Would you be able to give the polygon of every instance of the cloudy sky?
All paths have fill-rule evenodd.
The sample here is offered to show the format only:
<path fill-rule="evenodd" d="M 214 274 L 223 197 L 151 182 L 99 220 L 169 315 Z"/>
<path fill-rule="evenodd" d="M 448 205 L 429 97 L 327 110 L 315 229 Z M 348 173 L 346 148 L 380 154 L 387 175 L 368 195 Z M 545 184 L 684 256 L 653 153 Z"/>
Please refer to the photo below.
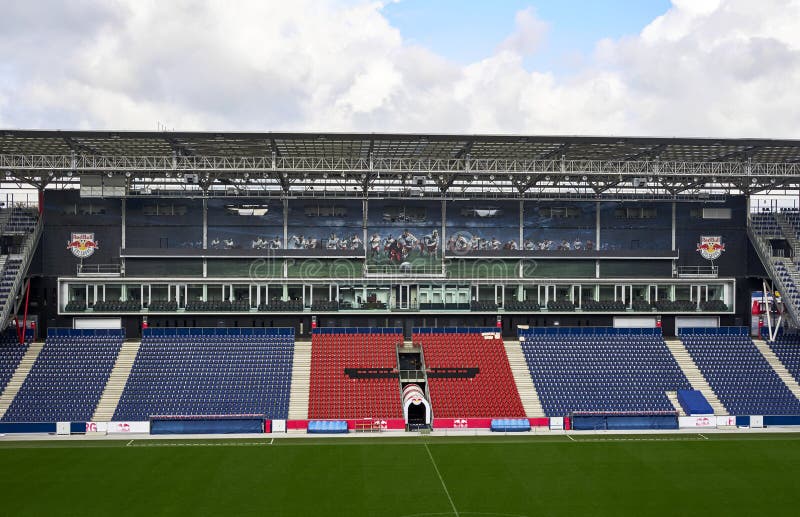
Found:
<path fill-rule="evenodd" d="M 0 0 L 0 128 L 157 129 L 160 124 L 179 130 L 261 130 L 639 135 L 800 138 L 800 0 L 577 0 L 527 1 L 403 0 L 392 2 L 348 0 L 224 0 L 203 2 L 184 0 Z"/>

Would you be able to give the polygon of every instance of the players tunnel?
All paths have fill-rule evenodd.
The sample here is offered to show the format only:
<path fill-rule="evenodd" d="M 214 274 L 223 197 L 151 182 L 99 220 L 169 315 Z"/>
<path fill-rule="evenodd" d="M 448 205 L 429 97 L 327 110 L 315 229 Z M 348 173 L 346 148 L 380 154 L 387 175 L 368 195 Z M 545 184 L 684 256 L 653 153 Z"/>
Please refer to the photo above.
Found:
<path fill-rule="evenodd" d="M 419 385 L 415 384 L 408 384 L 403 391 L 403 407 L 405 422 L 407 426 L 431 425 L 431 414 L 430 405 Z"/>

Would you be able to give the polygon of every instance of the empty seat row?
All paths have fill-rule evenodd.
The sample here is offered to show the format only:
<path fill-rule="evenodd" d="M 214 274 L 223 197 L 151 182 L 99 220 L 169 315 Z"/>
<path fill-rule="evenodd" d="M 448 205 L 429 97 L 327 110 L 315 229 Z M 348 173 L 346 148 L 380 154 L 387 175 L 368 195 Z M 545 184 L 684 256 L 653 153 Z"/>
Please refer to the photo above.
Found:
<path fill-rule="evenodd" d="M 95 336 L 91 337 L 48 337 L 32 368 L 3 418 L 3 422 L 89 421 L 93 414 L 121 348 L 123 337 Z"/>
<path fill-rule="evenodd" d="M 748 336 L 722 336 L 714 334 L 700 334 L 698 335 L 682 335 L 681 339 L 695 362 L 722 403 L 731 414 L 748 415 L 800 415 L 800 402 L 785 384 Z"/>
<path fill-rule="evenodd" d="M 412 337 L 413 342 L 422 344 L 425 365 L 428 370 L 439 368 L 478 368 L 478 373 L 472 377 L 427 377 L 433 414 L 445 418 L 486 417 L 524 417 L 525 413 L 508 360 L 502 339 L 495 335 L 485 335 L 479 331 L 470 333 L 415 333 Z"/>
<path fill-rule="evenodd" d="M 294 335 L 274 335 L 268 336 L 163 336 L 145 335 L 115 413 L 114 420 L 145 420 L 154 415 L 194 415 L 261 414 L 274 419 L 286 419 L 288 411 L 294 351 Z"/>
<path fill-rule="evenodd" d="M 567 335 L 563 336 L 534 335 L 530 330 L 519 333 L 523 353 L 546 416 L 565 416 L 575 411 L 666 411 L 675 410 L 665 392 L 691 388 L 689 383 L 660 335 L 598 336 Z"/>

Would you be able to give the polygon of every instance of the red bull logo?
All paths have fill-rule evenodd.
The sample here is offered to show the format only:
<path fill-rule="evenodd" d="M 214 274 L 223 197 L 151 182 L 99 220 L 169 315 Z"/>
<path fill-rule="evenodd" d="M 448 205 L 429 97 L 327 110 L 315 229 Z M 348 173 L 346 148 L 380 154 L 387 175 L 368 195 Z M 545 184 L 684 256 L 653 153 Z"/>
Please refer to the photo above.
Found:
<path fill-rule="evenodd" d="M 99 243 L 95 238 L 95 233 L 72 233 L 66 249 L 72 252 L 75 257 L 82 259 L 90 257 L 99 247 Z"/>
<path fill-rule="evenodd" d="M 714 260 L 720 257 L 725 250 L 725 246 L 721 241 L 721 236 L 701 236 L 701 241 L 697 246 L 697 250 L 701 255 L 704 258 L 708 260 Z"/>

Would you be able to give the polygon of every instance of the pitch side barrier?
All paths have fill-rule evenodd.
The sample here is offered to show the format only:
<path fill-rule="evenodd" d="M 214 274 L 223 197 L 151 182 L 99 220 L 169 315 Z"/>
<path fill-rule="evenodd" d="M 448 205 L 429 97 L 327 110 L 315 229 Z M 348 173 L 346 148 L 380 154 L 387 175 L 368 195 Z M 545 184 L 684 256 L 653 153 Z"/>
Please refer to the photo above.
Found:
<path fill-rule="evenodd" d="M 178 416 L 167 415 L 150 417 L 150 434 L 156 435 L 165 434 L 237 434 L 252 433 L 262 434 L 266 431 L 265 424 L 266 420 L 265 415 L 212 415 Z"/>
<path fill-rule="evenodd" d="M 630 412 L 581 412 L 572 412 L 571 417 L 572 428 L 576 430 L 656 430 L 679 429 L 678 413 L 674 411 Z"/>

